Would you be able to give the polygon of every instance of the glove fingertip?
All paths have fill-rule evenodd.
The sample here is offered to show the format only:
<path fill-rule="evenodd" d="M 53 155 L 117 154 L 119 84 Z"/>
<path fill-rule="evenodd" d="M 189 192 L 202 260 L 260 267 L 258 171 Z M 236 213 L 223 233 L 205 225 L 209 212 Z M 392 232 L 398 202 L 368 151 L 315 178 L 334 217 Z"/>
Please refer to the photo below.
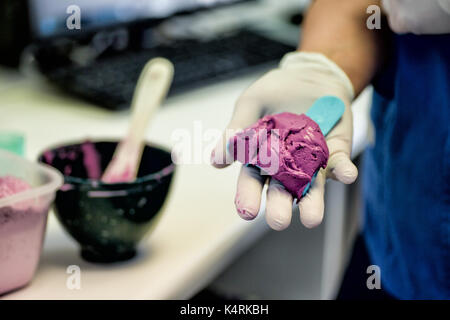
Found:
<path fill-rule="evenodd" d="M 318 206 L 312 203 L 311 199 L 305 197 L 299 204 L 300 215 L 300 219 L 302 223 L 306 228 L 311 229 L 316 227 L 320 225 L 323 219 L 323 215 L 324 209 L 323 204 Z"/>
<path fill-rule="evenodd" d="M 284 220 L 275 219 L 271 216 L 267 216 L 266 214 L 266 221 L 269 226 L 272 230 L 278 231 L 282 231 L 289 227 L 291 221 L 286 219 Z"/>
<path fill-rule="evenodd" d="M 352 184 L 356 179 L 358 175 L 358 170 L 356 166 L 352 163 L 350 159 L 344 159 L 339 162 L 336 165 L 332 170 L 332 173 L 336 179 L 337 180 L 345 184 Z"/>

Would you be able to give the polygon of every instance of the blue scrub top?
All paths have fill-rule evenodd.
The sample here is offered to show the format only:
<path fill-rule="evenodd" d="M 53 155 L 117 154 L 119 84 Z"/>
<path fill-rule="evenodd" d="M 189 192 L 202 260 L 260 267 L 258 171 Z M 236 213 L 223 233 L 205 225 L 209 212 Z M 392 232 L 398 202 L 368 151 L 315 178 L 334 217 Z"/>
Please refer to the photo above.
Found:
<path fill-rule="evenodd" d="M 450 35 L 417 36 L 413 35 L 396 35 L 394 41 L 394 52 L 390 63 L 374 81 L 374 95 L 371 116 L 376 130 L 375 144 L 366 150 L 363 167 L 364 209 L 364 236 L 372 262 L 381 268 L 381 282 L 384 289 L 399 299 L 450 299 Z"/>

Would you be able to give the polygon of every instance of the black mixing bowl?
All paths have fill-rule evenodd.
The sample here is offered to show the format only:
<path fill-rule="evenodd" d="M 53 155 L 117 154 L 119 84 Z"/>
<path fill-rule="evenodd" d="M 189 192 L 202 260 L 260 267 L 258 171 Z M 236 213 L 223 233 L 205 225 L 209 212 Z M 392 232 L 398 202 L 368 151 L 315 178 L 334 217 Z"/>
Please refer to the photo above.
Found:
<path fill-rule="evenodd" d="M 84 259 L 94 262 L 112 262 L 130 259 L 135 255 L 138 242 L 147 234 L 154 224 L 159 212 L 165 201 L 173 177 L 175 166 L 172 161 L 170 152 L 154 146 L 146 145 L 144 149 L 137 179 L 130 183 L 122 183 L 106 184 L 96 179 L 88 178 L 92 171 L 87 169 L 87 163 L 92 160 L 92 155 L 86 155 L 86 146 L 97 153 L 96 157 L 98 164 L 97 173 L 103 172 L 109 164 L 118 142 L 87 142 L 60 146 L 47 151 L 40 156 L 39 160 L 54 167 L 64 174 L 64 185 L 57 193 L 55 203 L 55 213 L 58 219 L 69 233 L 81 246 L 81 254 Z"/>

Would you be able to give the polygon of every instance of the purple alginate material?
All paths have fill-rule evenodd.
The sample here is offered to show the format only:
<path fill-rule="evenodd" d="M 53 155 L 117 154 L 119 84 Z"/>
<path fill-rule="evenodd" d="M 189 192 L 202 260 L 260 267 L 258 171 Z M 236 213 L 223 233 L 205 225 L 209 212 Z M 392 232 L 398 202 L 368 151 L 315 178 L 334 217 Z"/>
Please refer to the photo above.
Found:
<path fill-rule="evenodd" d="M 315 173 L 321 168 L 325 168 L 327 164 L 329 153 L 325 138 L 320 129 L 319 125 L 309 117 L 304 114 L 295 114 L 286 112 L 278 114 L 265 116 L 253 125 L 232 137 L 229 146 L 230 152 L 234 155 L 234 159 L 244 164 L 257 166 L 284 185 L 294 198 L 300 199 L 305 189 L 311 182 Z M 273 168 L 273 162 L 268 162 L 267 159 L 276 159 L 276 168 Z"/>
<path fill-rule="evenodd" d="M 31 189 L 31 186 L 25 181 L 19 178 L 12 176 L 2 176 L 4 177 L 0 177 L 0 198 L 8 197 L 20 192 L 26 191 Z"/>
<path fill-rule="evenodd" d="M 95 180 L 100 179 L 102 173 L 101 164 L 100 166 L 101 161 L 100 156 L 96 149 L 94 143 L 87 141 L 80 146 L 84 156 L 83 159 L 84 165 L 87 171 L 88 177 Z"/>
<path fill-rule="evenodd" d="M 74 161 L 77 157 L 82 156 L 83 158 L 83 163 L 87 173 L 87 178 L 94 180 L 99 180 L 102 174 L 101 163 L 101 157 L 95 147 L 94 143 L 88 141 L 84 141 L 80 146 L 80 151 L 73 150 L 67 151 L 62 149 L 55 151 L 50 150 L 43 153 L 43 155 L 47 164 L 52 165 L 55 158 L 62 159 L 68 159 Z M 68 164 L 64 169 L 64 175 L 71 175 L 72 171 L 72 167 Z"/>

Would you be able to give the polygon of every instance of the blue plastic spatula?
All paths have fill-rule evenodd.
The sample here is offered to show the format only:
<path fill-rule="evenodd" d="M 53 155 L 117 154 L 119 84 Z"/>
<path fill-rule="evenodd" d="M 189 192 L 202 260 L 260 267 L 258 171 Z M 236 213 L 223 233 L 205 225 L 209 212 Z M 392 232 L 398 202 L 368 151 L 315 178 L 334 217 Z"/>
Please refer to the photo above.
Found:
<path fill-rule="evenodd" d="M 334 96 L 325 96 L 316 100 L 306 113 L 306 115 L 316 122 L 319 126 L 324 136 L 328 134 L 341 118 L 345 110 L 345 106 L 344 102 L 340 99 Z M 301 196 L 305 196 L 316 177 L 318 172 L 316 172 L 313 176 L 311 181 L 305 188 Z"/>

